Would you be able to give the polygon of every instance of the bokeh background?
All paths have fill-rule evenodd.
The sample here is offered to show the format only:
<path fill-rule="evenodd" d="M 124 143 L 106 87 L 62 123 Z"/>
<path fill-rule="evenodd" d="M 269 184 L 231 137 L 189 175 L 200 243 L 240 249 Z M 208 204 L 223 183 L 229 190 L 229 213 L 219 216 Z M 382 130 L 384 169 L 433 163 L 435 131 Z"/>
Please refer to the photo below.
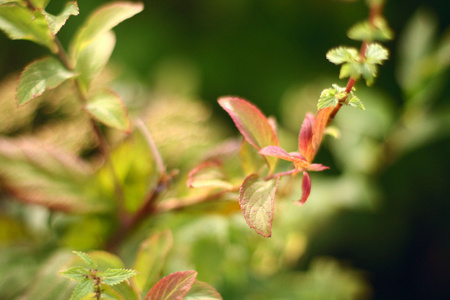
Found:
<path fill-rule="evenodd" d="M 450 116 L 449 112 L 450 88 L 448 65 L 450 58 L 450 8 L 447 0 L 396 0 L 387 2 L 384 13 L 397 38 L 385 44 L 391 54 L 390 60 L 382 66 L 374 87 L 368 90 L 358 81 L 357 88 L 368 110 L 338 114 L 336 124 L 341 130 L 341 142 L 329 142 L 320 153 L 318 161 L 333 168 L 328 175 L 343 178 L 350 173 L 353 179 L 339 184 L 334 181 L 335 189 L 327 188 L 330 204 L 336 198 L 343 202 L 341 195 L 353 185 L 361 185 L 363 197 L 356 193 L 348 205 L 342 205 L 325 221 L 308 221 L 311 228 L 308 247 L 292 268 L 304 271 L 316 256 L 332 257 L 362 271 L 371 286 L 372 299 L 448 299 L 450 283 L 450 204 L 449 190 Z M 339 68 L 325 60 L 325 52 L 338 45 L 360 46 L 346 37 L 346 31 L 355 23 L 366 18 L 367 8 L 364 1 L 298 0 L 163 0 L 145 2 L 145 11 L 115 28 L 117 43 L 111 61 L 119 76 L 117 87 L 126 94 L 128 84 L 133 95 L 139 87 L 147 90 L 186 95 L 202 100 L 212 112 L 211 120 L 219 122 L 228 136 L 238 135 L 232 123 L 215 102 L 222 95 L 237 95 L 252 101 L 268 115 L 274 115 L 287 135 L 296 136 L 306 111 L 313 111 L 321 90 L 334 82 L 345 85 L 338 77 Z M 19 71 L 31 61 L 46 54 L 46 50 L 27 41 L 11 41 L 0 33 L 0 78 Z M 107 1 L 93 0 L 79 0 L 80 16 L 70 18 L 59 35 L 64 46 L 88 11 Z M 378 142 L 390 138 L 390 147 L 384 148 L 382 153 L 374 152 L 376 147 L 359 136 L 367 133 Z M 313 195 L 309 202 L 321 200 L 320 186 L 327 185 L 326 178 L 315 186 L 313 177 Z M 50 1 L 49 11 L 57 12 L 63 5 L 63 1 Z M 221 291 L 226 299 L 239 299 L 228 289 L 224 284 Z M 371 149 L 361 154 L 353 149 L 358 148 Z M 430 63 L 416 63 L 425 57 Z M 150 95 L 142 101 L 155 101 Z M 416 116 L 408 119 L 404 111 Z M 307 211 L 297 217 L 306 217 Z M 369 166 L 359 166 L 369 161 Z"/>

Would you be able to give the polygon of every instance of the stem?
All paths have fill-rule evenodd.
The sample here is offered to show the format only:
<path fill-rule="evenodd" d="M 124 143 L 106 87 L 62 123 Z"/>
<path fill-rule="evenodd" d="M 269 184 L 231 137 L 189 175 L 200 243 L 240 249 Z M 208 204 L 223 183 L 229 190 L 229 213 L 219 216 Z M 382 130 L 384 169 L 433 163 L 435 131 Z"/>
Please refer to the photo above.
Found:
<path fill-rule="evenodd" d="M 137 127 L 142 133 L 143 134 L 156 162 L 156 164 L 158 168 L 159 174 L 161 175 L 166 173 L 166 169 L 161 155 L 158 150 L 154 141 L 149 131 L 142 120 L 139 117 L 136 121 L 136 125 Z"/>

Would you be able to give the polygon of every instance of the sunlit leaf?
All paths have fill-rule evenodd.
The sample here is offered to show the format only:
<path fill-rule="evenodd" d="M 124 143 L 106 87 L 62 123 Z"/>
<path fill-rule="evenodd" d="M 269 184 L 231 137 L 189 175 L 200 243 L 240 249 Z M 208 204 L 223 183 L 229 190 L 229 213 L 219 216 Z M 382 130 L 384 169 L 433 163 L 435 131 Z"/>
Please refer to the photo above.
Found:
<path fill-rule="evenodd" d="M 307 113 L 303 122 L 302 125 L 301 129 L 299 133 L 298 142 L 298 147 L 299 151 L 307 161 L 311 162 L 314 153 L 312 145 L 313 126 L 315 121 L 315 118 L 313 114 Z"/>
<path fill-rule="evenodd" d="M 279 145 L 278 139 L 274 130 L 268 120 L 257 107 L 243 99 L 232 97 L 224 97 L 219 99 L 219 104 L 226 110 L 233 120 L 236 126 L 244 137 L 246 141 L 259 150 L 266 146 L 272 145 L 277 146 Z M 272 158 L 268 162 L 271 169 L 275 168 L 276 159 Z"/>
<path fill-rule="evenodd" d="M 240 191 L 239 202 L 245 219 L 248 225 L 258 233 L 265 237 L 271 237 L 271 231 L 273 218 L 275 195 L 279 180 L 280 177 L 268 180 L 260 179 L 255 173 L 246 178 L 241 187 Z"/>
<path fill-rule="evenodd" d="M 190 172 L 188 177 L 187 184 L 188 187 L 198 188 L 201 187 L 207 187 L 228 189 L 232 189 L 233 185 L 225 180 L 225 175 L 221 167 L 221 163 L 217 161 L 206 161 L 195 168 Z"/>
<path fill-rule="evenodd" d="M 329 50 L 326 55 L 326 58 L 331 62 L 338 65 L 339 64 L 353 62 L 358 61 L 359 56 L 358 51 L 354 48 L 343 47 L 340 47 Z"/>
<path fill-rule="evenodd" d="M 74 267 L 72 267 L 66 270 L 59 272 L 59 274 L 63 276 L 76 281 L 80 281 L 88 275 L 89 275 L 89 270 L 84 267 L 78 266 Z"/>
<path fill-rule="evenodd" d="M 116 40 L 113 31 L 107 31 L 96 39 L 82 50 L 79 55 L 76 65 L 76 70 L 79 74 L 78 81 L 85 92 L 89 89 L 91 83 L 102 70 L 107 63 L 111 55 L 115 45 Z"/>
<path fill-rule="evenodd" d="M 320 97 L 318 101 L 318 106 L 317 106 L 319 110 L 329 107 L 333 107 L 337 105 L 341 99 L 345 98 L 347 94 L 345 92 L 345 88 L 342 88 L 335 84 L 333 84 L 331 88 L 324 89 L 321 93 Z"/>
<path fill-rule="evenodd" d="M 133 267 L 139 273 L 133 279 L 137 288 L 140 293 L 147 293 L 153 285 L 157 282 L 161 275 L 164 264 L 168 253 L 172 246 L 173 242 L 172 233 L 168 230 L 166 230 L 151 236 L 141 243 Z"/>
<path fill-rule="evenodd" d="M 18 105 L 22 105 L 43 94 L 47 90 L 52 89 L 58 86 L 68 79 L 73 78 L 77 74 L 68 70 L 55 58 L 44 58 L 44 59 L 36 61 L 27 66 L 22 73 L 19 80 L 19 84 L 17 90 L 17 97 Z"/>
<path fill-rule="evenodd" d="M 388 60 L 389 54 L 388 50 L 379 44 L 377 43 L 373 43 L 368 45 L 365 54 L 365 61 L 366 63 L 375 64 L 382 64 L 384 60 Z"/>
<path fill-rule="evenodd" d="M 145 298 L 145 300 L 181 300 L 189 291 L 194 282 L 197 275 L 197 271 L 186 271 L 182 272 L 176 272 L 169 275 L 160 280 L 148 293 Z"/>
<path fill-rule="evenodd" d="M 48 26 L 47 21 L 41 13 L 35 14 L 25 7 L 12 4 L 9 4 L 0 6 L 0 29 L 4 31 L 9 38 L 13 40 L 19 39 L 32 41 L 38 44 L 48 47 L 52 52 L 56 52 L 57 48 L 53 41 L 53 37 Z"/>
<path fill-rule="evenodd" d="M 104 5 L 94 11 L 80 28 L 71 44 L 71 49 L 72 57 L 77 60 L 79 53 L 89 44 L 97 38 L 123 21 L 133 16 L 143 10 L 143 4 L 138 2 L 113 2 Z"/>
<path fill-rule="evenodd" d="M 129 121 L 127 110 L 120 96 L 110 91 L 103 91 L 90 98 L 85 108 L 94 118 L 108 126 L 124 131 L 129 132 L 130 130 L 130 119 Z"/>
<path fill-rule="evenodd" d="M 47 20 L 50 31 L 53 36 L 57 34 L 62 27 L 66 22 L 71 15 L 75 16 L 79 14 L 78 6 L 76 2 L 68 2 L 60 13 L 56 16 L 49 13 L 42 9 L 37 11 L 38 12 L 42 13 L 42 14 L 45 18 Z M 41 6 L 36 6 L 39 7 L 43 7 Z"/>
<path fill-rule="evenodd" d="M 307 171 L 303 172 L 302 187 L 302 196 L 299 202 L 297 202 L 297 204 L 302 205 L 305 203 L 309 196 L 311 191 L 311 179 L 308 173 Z"/>
<path fill-rule="evenodd" d="M 184 300 L 221 300 L 222 298 L 215 288 L 204 282 L 199 281 L 195 280 L 194 284 L 192 285 L 190 290 L 189 291 L 183 299 Z"/>
<path fill-rule="evenodd" d="M 45 8 L 50 1 L 51 0 L 30 0 L 30 1 L 36 9 L 37 8 Z"/>
<path fill-rule="evenodd" d="M 74 253 L 83 260 L 86 265 L 91 269 L 93 269 L 97 268 L 97 265 L 95 261 L 86 253 L 79 251 L 75 251 L 72 253 Z"/>
<path fill-rule="evenodd" d="M 71 299 L 72 300 L 81 300 L 83 299 L 90 294 L 94 292 L 94 282 L 89 278 L 83 278 L 78 284 L 75 288 L 72 294 Z"/>
<path fill-rule="evenodd" d="M 253 173 L 258 173 L 265 164 L 265 160 L 261 156 L 256 149 L 252 146 L 244 139 L 241 143 L 241 146 L 239 152 L 239 156 L 242 169 L 247 176 Z"/>
<path fill-rule="evenodd" d="M 386 20 L 382 17 L 378 17 L 371 22 L 367 21 L 361 22 L 355 25 L 349 30 L 347 34 L 349 38 L 356 40 L 363 41 L 383 41 L 392 39 L 394 34 L 387 24 Z"/>
<path fill-rule="evenodd" d="M 100 273 L 100 275 L 102 278 L 102 282 L 107 285 L 111 286 L 116 285 L 136 275 L 137 275 L 137 271 L 128 269 L 107 269 L 107 270 Z"/>
<path fill-rule="evenodd" d="M 332 107 L 326 107 L 328 108 L 320 109 L 317 113 L 316 118 L 314 123 L 313 130 L 312 146 L 314 151 L 314 156 L 318 151 L 322 141 L 323 135 L 324 130 L 328 123 L 329 117 L 334 108 Z"/>

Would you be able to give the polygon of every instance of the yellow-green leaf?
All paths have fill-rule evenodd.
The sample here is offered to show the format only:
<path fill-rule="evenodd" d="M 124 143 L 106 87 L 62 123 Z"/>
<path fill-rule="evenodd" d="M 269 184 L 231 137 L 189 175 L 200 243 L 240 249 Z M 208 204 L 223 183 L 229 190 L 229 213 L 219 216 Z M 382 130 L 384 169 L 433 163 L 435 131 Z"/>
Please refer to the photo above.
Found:
<path fill-rule="evenodd" d="M 37 10 L 37 14 L 39 11 L 45 18 L 47 20 L 49 29 L 53 36 L 57 34 L 62 27 L 70 16 L 73 15 L 75 16 L 79 14 L 78 6 L 76 2 L 68 2 L 63 9 L 62 12 L 57 15 L 56 16 L 49 13 L 42 9 Z"/>

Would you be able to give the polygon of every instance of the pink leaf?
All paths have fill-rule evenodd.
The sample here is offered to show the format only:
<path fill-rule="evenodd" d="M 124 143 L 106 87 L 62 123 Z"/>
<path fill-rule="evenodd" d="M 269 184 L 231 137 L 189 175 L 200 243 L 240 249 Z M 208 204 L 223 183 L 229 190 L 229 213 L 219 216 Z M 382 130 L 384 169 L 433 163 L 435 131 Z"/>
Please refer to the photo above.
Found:
<path fill-rule="evenodd" d="M 288 153 L 283 149 L 281 147 L 275 146 L 267 146 L 260 150 L 259 153 L 263 155 L 272 156 L 289 161 L 293 161 L 294 159 L 294 157 Z"/>
<path fill-rule="evenodd" d="M 265 237 L 270 237 L 273 219 L 275 195 L 279 181 L 279 177 L 268 180 L 260 180 L 256 174 L 252 174 L 245 179 L 241 187 L 239 201 L 245 219 L 248 225 L 258 233 Z"/>
<path fill-rule="evenodd" d="M 185 271 L 183 272 L 176 272 L 169 275 L 163 278 L 155 285 L 151 289 L 146 295 L 145 300 L 181 300 L 189 291 L 194 282 L 197 275 L 197 271 Z"/>
<path fill-rule="evenodd" d="M 303 205 L 309 197 L 311 189 L 311 180 L 309 175 L 307 172 L 303 172 L 302 187 L 302 197 L 299 202 L 296 203 L 299 205 Z"/>
<path fill-rule="evenodd" d="M 335 107 L 326 107 L 328 108 L 321 109 L 318 111 L 316 119 L 313 128 L 312 148 L 314 149 L 313 156 L 311 159 L 312 162 L 312 160 L 319 149 L 320 146 L 322 141 L 323 135 L 324 130 L 327 125 L 330 114 L 334 108 Z"/>
<path fill-rule="evenodd" d="M 308 162 L 312 162 L 313 157 L 314 155 L 314 151 L 312 145 L 313 130 L 313 126 L 315 121 L 315 117 L 312 114 L 308 113 L 305 118 L 302 125 L 299 135 L 298 141 L 298 145 L 300 153 L 305 157 Z"/>
<path fill-rule="evenodd" d="M 308 169 L 310 171 L 322 171 L 328 169 L 330 168 L 327 166 L 325 166 L 321 164 L 311 164 Z"/>
<path fill-rule="evenodd" d="M 218 100 L 219 104 L 226 110 L 245 139 L 252 145 L 259 150 L 266 146 L 273 145 L 278 146 L 279 144 L 275 131 L 268 120 L 258 108 L 245 100 L 234 97 L 223 97 Z"/>

